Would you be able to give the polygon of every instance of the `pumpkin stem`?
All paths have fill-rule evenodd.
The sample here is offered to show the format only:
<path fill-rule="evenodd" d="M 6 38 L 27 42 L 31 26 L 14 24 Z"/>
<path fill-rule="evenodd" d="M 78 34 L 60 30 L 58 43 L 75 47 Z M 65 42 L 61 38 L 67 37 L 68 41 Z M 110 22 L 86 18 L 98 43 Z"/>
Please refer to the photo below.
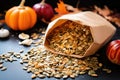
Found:
<path fill-rule="evenodd" d="M 25 0 L 22 0 L 19 6 L 23 7 L 25 2 Z"/>

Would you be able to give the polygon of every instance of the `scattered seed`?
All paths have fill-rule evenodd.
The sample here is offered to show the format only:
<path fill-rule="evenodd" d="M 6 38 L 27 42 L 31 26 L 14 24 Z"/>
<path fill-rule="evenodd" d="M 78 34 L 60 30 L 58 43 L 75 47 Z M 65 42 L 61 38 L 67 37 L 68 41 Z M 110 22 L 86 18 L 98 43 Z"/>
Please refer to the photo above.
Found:
<path fill-rule="evenodd" d="M 17 61 L 17 59 L 16 58 L 12 58 L 12 61 Z"/>
<path fill-rule="evenodd" d="M 34 74 L 39 75 L 40 73 L 41 72 L 38 71 L 34 72 Z"/>
<path fill-rule="evenodd" d="M 24 33 L 21 33 L 18 35 L 19 39 L 26 40 L 24 39 L 29 39 L 30 36 L 29 35 Z"/>
<path fill-rule="evenodd" d="M 35 74 L 32 74 L 31 77 L 33 79 L 37 77 Z"/>
<path fill-rule="evenodd" d="M 33 38 L 31 39 L 38 39 L 40 35 L 37 33 L 32 33 L 31 37 Z"/>
<path fill-rule="evenodd" d="M 29 46 L 33 43 L 33 40 L 31 39 L 26 39 L 21 42 L 19 42 L 19 44 Z"/>
<path fill-rule="evenodd" d="M 26 68 L 24 65 L 23 70 L 27 70 L 27 66 Z"/>
<path fill-rule="evenodd" d="M 23 64 L 23 62 L 24 61 L 20 60 L 20 64 Z"/>
<path fill-rule="evenodd" d="M 21 57 L 20 53 L 14 53 L 14 55 L 16 58 L 20 58 Z"/>
<path fill-rule="evenodd" d="M 88 75 L 95 74 L 95 71 L 93 70 L 89 70 L 88 73 Z"/>
<path fill-rule="evenodd" d="M 76 76 L 76 74 L 71 74 L 70 76 L 71 78 L 75 78 Z"/>
<path fill-rule="evenodd" d="M 38 77 L 41 78 L 45 78 L 45 75 L 41 74 L 39 74 Z"/>
<path fill-rule="evenodd" d="M 20 53 L 23 53 L 24 51 L 25 50 L 20 50 Z"/>
<path fill-rule="evenodd" d="M 7 67 L 3 67 L 2 66 L 1 71 L 3 71 L 7 70 Z"/>
<path fill-rule="evenodd" d="M 13 58 L 11 57 L 7 59 L 8 61 L 13 62 Z"/>
<path fill-rule="evenodd" d="M 30 73 L 31 72 L 31 68 L 27 68 L 27 72 Z"/>
<path fill-rule="evenodd" d="M 95 74 L 90 74 L 90 76 L 97 77 L 99 75 Z"/>
<path fill-rule="evenodd" d="M 99 63 L 99 66 L 102 67 L 104 65 L 101 63 Z"/>
<path fill-rule="evenodd" d="M 26 59 L 22 60 L 24 64 L 25 63 L 28 63 L 30 61 L 28 60 L 24 60 Z"/>
<path fill-rule="evenodd" d="M 29 58 L 25 55 L 21 57 L 23 61 L 24 60 L 27 60 Z"/>
<path fill-rule="evenodd" d="M 4 67 L 3 66 L 3 64 L 0 64 L 0 68 Z"/>
<path fill-rule="evenodd" d="M 67 75 L 63 75 L 63 78 L 67 78 L 69 76 Z"/>
<path fill-rule="evenodd" d="M 78 74 L 82 74 L 80 75 L 87 73 L 84 71 L 82 71 Z"/>
<path fill-rule="evenodd" d="M 60 78 L 62 76 L 59 74 L 55 74 L 54 77 L 56 78 Z"/>
<path fill-rule="evenodd" d="M 107 73 L 109 73 L 113 72 L 109 69 L 103 68 L 105 69 L 101 69 Z"/>

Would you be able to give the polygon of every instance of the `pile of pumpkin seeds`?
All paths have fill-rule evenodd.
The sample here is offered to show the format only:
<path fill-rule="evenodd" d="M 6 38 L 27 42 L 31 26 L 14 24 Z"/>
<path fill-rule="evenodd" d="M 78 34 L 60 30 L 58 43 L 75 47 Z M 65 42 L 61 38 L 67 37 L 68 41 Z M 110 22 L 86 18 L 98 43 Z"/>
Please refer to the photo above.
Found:
<path fill-rule="evenodd" d="M 96 70 L 97 70 L 102 67 L 102 63 L 100 63 L 98 62 L 98 58 L 95 56 L 91 56 L 81 59 L 74 58 L 60 55 L 54 54 L 44 49 L 44 48 L 42 45 L 31 49 L 28 53 L 21 57 L 23 63 L 20 63 L 24 65 L 23 69 L 27 71 L 29 74 L 29 72 L 33 73 L 31 77 L 32 78 L 40 77 L 41 78 L 48 77 L 65 78 L 69 77 L 74 78 L 79 75 L 85 74 L 86 73 L 91 76 L 99 76 L 96 74 Z"/>
<path fill-rule="evenodd" d="M 93 39 L 91 34 L 90 27 L 88 26 L 82 25 L 76 22 L 74 22 L 69 20 L 67 21 L 63 24 L 57 27 L 52 31 L 50 32 L 52 33 L 48 34 L 47 40 L 48 40 L 50 48 L 56 50 L 54 51 L 58 52 L 65 54 L 69 54 L 68 55 L 70 54 L 83 56 L 86 51 L 93 42 Z"/>
<path fill-rule="evenodd" d="M 54 54 L 46 50 L 43 45 L 44 35 L 40 38 L 38 39 L 38 43 L 34 41 L 34 42 L 36 45 L 36 46 L 31 48 L 27 53 L 20 55 L 25 51 L 21 49 L 19 53 L 13 52 L 4 53 L 0 55 L 0 70 L 3 71 L 7 70 L 7 66 L 6 68 L 3 63 L 6 62 L 10 62 L 19 61 L 16 59 L 19 59 L 21 65 L 23 65 L 23 70 L 25 70 L 29 73 L 32 73 L 31 78 L 37 78 L 35 77 L 43 78 L 48 77 L 63 78 L 67 78 L 69 77 L 74 78 L 79 75 L 87 74 L 94 77 L 99 76 L 96 73 L 97 70 L 103 67 L 102 63 L 99 63 L 98 58 L 98 54 L 80 59 L 66 56 L 58 55 L 59 54 Z M 111 73 L 111 70 L 107 69 L 102 69 L 108 73 Z"/>

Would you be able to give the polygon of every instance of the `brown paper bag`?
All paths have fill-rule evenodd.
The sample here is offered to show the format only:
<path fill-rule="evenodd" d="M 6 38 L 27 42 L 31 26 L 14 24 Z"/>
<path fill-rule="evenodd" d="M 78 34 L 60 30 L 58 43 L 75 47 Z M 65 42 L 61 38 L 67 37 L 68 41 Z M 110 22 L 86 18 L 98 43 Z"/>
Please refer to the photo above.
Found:
<path fill-rule="evenodd" d="M 87 12 L 82 12 L 74 14 L 70 14 L 64 15 L 56 19 L 50 23 L 49 24 L 45 34 L 45 38 L 44 43 L 45 48 L 53 53 L 60 54 L 64 55 L 69 56 L 80 58 L 94 54 L 98 49 L 102 47 L 105 43 L 111 39 L 114 34 L 116 30 L 116 28 L 109 22 L 105 19 L 99 15 L 90 11 L 85 11 Z"/>

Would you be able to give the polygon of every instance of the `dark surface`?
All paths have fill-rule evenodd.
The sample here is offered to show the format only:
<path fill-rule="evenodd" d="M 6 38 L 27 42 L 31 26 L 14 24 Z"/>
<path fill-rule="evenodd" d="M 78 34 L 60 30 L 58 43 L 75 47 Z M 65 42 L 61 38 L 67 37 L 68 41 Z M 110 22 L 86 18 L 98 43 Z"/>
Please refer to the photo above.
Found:
<path fill-rule="evenodd" d="M 82 75 L 80 75 L 74 79 L 77 80 L 120 80 L 120 66 L 113 64 L 107 59 L 105 51 L 106 51 L 106 47 L 107 43 L 105 46 L 100 49 L 97 53 L 101 54 L 100 55 L 99 60 L 99 62 L 102 62 L 104 66 L 104 67 L 108 68 L 112 70 L 112 73 L 108 74 L 107 73 L 102 71 L 101 69 L 97 71 L 97 72 L 99 76 L 97 77 L 93 77 L 86 75 L 88 74 Z M 8 62 L 4 62 L 4 64 L 3 65 L 7 67 L 8 67 L 6 71 L 0 71 L 0 80 L 31 80 L 31 73 L 28 73 L 21 68 L 23 67 L 19 62 L 19 58 L 18 61 L 12 62 L 13 63 Z M 10 30 L 11 36 L 10 34 L 9 38 L 4 39 L 0 39 L 0 54 L 3 54 L 9 51 L 13 51 L 18 52 L 22 49 L 26 50 L 24 51 L 25 52 L 21 54 L 23 54 L 27 52 L 32 46 L 30 47 L 26 47 L 18 44 L 18 41 L 19 43 L 20 39 L 18 39 L 18 34 L 21 32 L 14 31 L 10 29 L 5 25 L 4 24 L 4 28 L 6 28 Z M 25 33 L 29 33 L 28 34 L 32 32 L 37 32 L 35 31 L 39 26 L 40 28 L 41 24 L 45 24 L 43 23 L 39 23 L 34 27 L 35 28 L 28 31 L 25 31 Z M 118 28 L 116 33 L 111 40 L 119 39 L 120 37 L 120 29 Z M 52 80 L 56 80 L 56 78 L 45 78 L 43 79 L 50 80 L 48 79 Z M 36 78 L 35 80 L 40 80 L 40 78 Z M 46 24 L 42 26 L 45 27 L 48 25 L 46 25 Z M 71 80 L 71 78 L 68 78 L 68 80 L 70 79 Z"/>
<path fill-rule="evenodd" d="M 103 63 L 104 67 L 108 68 L 112 70 L 112 73 L 108 74 L 107 73 L 102 71 L 103 70 L 98 70 L 97 72 L 99 76 L 97 77 L 93 77 L 86 75 L 88 74 L 82 75 L 80 75 L 74 79 L 76 80 L 120 80 L 120 66 L 113 64 L 107 59 L 106 54 L 106 48 L 107 44 L 101 48 L 98 52 L 96 52 L 100 54 L 99 61 Z M 8 67 L 6 71 L 0 71 L 0 80 L 32 80 L 31 77 L 31 73 L 28 73 L 21 68 L 23 67 L 19 62 L 19 60 L 12 63 L 8 62 L 5 62 L 3 65 L 7 67 Z M 10 31 L 11 34 L 10 34 L 9 38 L 4 39 L 0 39 L 0 54 L 7 53 L 5 52 L 12 51 L 18 52 L 22 49 L 26 50 L 24 52 L 24 53 L 28 51 L 30 48 L 31 47 L 26 47 L 18 44 L 18 43 L 20 40 L 18 38 L 18 34 L 21 32 L 10 30 L 12 29 L 9 29 Z M 101 5 L 99 6 L 106 4 L 111 8 L 113 9 L 117 9 L 119 12 L 119 3 L 118 3 L 113 0 L 92 0 L 94 1 L 90 0 L 81 0 L 81 5 L 79 6 L 88 6 L 96 4 L 97 5 Z M 20 0 L 1 0 L 0 3 L 0 12 L 4 12 L 3 11 L 8 9 L 12 6 L 17 5 L 19 4 Z M 47 25 L 43 23 L 39 22 L 34 28 L 28 31 L 25 31 L 25 33 L 28 33 L 35 32 L 36 28 L 43 26 L 43 27 L 47 27 Z M 113 40 L 120 39 L 120 28 L 116 26 L 117 30 L 116 33 L 111 40 Z M 32 6 L 35 3 L 41 1 L 39 0 L 34 0 L 34 2 L 31 0 L 25 0 L 27 1 L 26 5 Z M 77 2 L 77 0 L 63 0 L 70 4 L 73 4 L 75 7 L 75 5 Z M 59 0 L 47 0 L 45 1 L 50 3 L 50 1 L 51 1 L 54 8 L 56 5 L 56 1 L 58 1 Z M 44 80 L 56 80 L 56 78 L 44 78 Z M 36 78 L 35 80 L 40 80 L 40 78 Z M 5 24 L 4 27 L 8 29 L 8 28 Z M 70 78 L 69 78 L 67 79 L 70 80 L 74 80 Z"/>
<path fill-rule="evenodd" d="M 97 71 L 97 72 L 99 76 L 97 77 L 93 77 L 86 75 L 88 74 L 82 75 L 80 75 L 74 79 L 77 80 L 120 80 L 120 66 L 113 64 L 108 60 L 106 56 L 106 51 L 105 53 L 107 45 L 106 43 L 106 45 L 96 52 L 97 53 L 101 54 L 100 55 L 99 60 L 99 62 L 103 63 L 104 67 L 112 70 L 112 73 L 108 74 L 107 73 L 102 71 L 101 69 Z M 18 61 L 12 62 L 13 63 L 8 62 L 4 62 L 4 64 L 3 65 L 7 67 L 8 67 L 6 71 L 0 71 L 0 80 L 31 80 L 31 73 L 28 73 L 21 68 L 23 67 L 19 62 L 19 58 Z M 18 41 L 19 43 L 20 39 L 18 39 L 18 34 L 22 32 L 14 31 L 10 29 L 5 25 L 4 24 L 4 28 L 5 28 L 9 29 L 11 34 L 10 34 L 9 38 L 4 39 L 0 39 L 0 54 L 3 54 L 9 51 L 19 52 L 22 49 L 26 50 L 24 51 L 25 52 L 21 54 L 23 54 L 27 52 L 32 46 L 30 47 L 23 46 L 18 44 Z M 47 25 L 43 23 L 38 23 L 34 28 L 28 31 L 25 31 L 25 33 L 29 33 L 28 34 L 32 32 L 36 32 L 36 29 L 43 26 L 44 27 L 48 26 Z M 117 32 L 116 33 L 111 40 L 119 39 L 120 37 L 120 28 L 117 28 Z M 46 80 L 56 80 L 56 78 L 43 78 Z M 40 78 L 36 78 L 35 80 L 40 80 Z M 73 80 L 70 78 L 66 79 L 69 80 Z"/>

